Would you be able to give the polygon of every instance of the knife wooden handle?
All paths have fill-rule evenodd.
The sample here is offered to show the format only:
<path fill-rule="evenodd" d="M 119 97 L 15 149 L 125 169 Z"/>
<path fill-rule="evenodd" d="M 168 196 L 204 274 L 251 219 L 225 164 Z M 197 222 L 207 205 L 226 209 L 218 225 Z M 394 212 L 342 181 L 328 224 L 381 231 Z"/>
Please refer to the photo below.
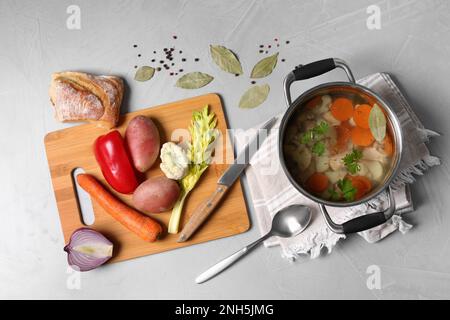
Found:
<path fill-rule="evenodd" d="M 206 219 L 212 212 L 216 208 L 220 201 L 228 191 L 229 187 L 224 185 L 219 184 L 213 194 L 209 197 L 197 207 L 190 218 L 188 222 L 183 228 L 179 237 L 178 242 L 183 242 L 188 240 L 192 235 L 203 223 Z"/>

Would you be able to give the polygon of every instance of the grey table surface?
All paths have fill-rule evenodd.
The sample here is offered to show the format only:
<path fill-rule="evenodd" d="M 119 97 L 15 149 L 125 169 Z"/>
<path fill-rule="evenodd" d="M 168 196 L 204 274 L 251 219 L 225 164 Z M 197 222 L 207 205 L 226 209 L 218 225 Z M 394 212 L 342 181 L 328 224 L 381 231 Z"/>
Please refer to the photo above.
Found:
<path fill-rule="evenodd" d="M 450 197 L 449 144 L 450 2 L 429 0 L 389 1 L 249 1 L 16 1 L 0 0 L 0 204 L 0 298 L 33 298 L 80 299 L 84 298 L 207 299 L 255 299 L 336 298 L 341 299 L 450 298 Z M 304 257 L 293 263 L 283 260 L 277 248 L 261 248 L 216 279 L 202 285 L 194 284 L 194 277 L 207 266 L 258 237 L 259 233 L 255 225 L 245 234 L 111 265 L 79 275 L 68 272 L 63 238 L 48 169 L 43 140 L 46 133 L 69 126 L 55 121 L 48 97 L 48 87 L 51 73 L 64 70 L 77 70 L 122 76 L 128 84 L 123 111 L 129 111 L 216 91 L 222 96 L 230 127 L 247 129 L 285 109 L 281 80 L 295 65 L 328 57 L 340 57 L 349 63 L 357 78 L 380 70 L 393 74 L 424 125 L 443 134 L 430 143 L 431 152 L 442 159 L 442 164 L 418 179 L 412 189 L 416 210 L 405 218 L 415 226 L 406 236 L 397 233 L 376 244 L 369 244 L 359 237 L 352 236 L 338 244 L 332 253 L 314 260 Z M 175 77 L 160 74 L 149 82 L 139 83 L 133 80 L 134 66 L 150 61 L 153 50 L 172 45 L 183 49 L 187 60 L 184 70 L 209 72 L 216 78 L 211 84 L 199 90 L 187 91 L 174 87 Z M 250 86 L 249 71 L 260 56 L 258 45 L 270 42 L 275 38 L 280 38 L 280 57 L 285 59 L 265 81 L 271 85 L 271 92 L 267 101 L 257 109 L 244 110 L 237 108 L 242 91 Z M 220 71 L 209 58 L 208 44 L 222 44 L 235 50 L 240 56 L 246 75 L 237 78 Z M 345 77 L 341 71 L 334 71 L 319 78 L 295 85 L 296 95 L 317 83 Z M 369 30 L 366 24 L 369 15 L 366 10 L 373 3 L 381 8 L 381 30 Z M 67 10 L 71 4 L 80 8 L 81 29 L 69 29 L 66 24 L 71 15 Z M 372 265 L 379 266 L 381 288 L 369 289 L 367 268 Z M 250 217 L 254 223 L 252 205 L 249 201 Z"/>

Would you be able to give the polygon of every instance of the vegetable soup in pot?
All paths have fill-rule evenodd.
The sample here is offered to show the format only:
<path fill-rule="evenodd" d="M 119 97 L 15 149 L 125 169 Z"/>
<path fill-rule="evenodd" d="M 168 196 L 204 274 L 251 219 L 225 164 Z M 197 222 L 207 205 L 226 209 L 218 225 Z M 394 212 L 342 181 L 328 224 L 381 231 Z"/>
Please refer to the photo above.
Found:
<path fill-rule="evenodd" d="M 323 91 L 313 96 L 300 106 L 287 125 L 284 138 L 283 153 L 287 168 L 297 182 L 307 191 L 322 199 L 337 202 L 351 202 L 359 200 L 383 183 L 392 166 L 395 147 L 392 132 L 392 126 L 381 105 L 370 96 L 357 91 L 336 89 Z"/>

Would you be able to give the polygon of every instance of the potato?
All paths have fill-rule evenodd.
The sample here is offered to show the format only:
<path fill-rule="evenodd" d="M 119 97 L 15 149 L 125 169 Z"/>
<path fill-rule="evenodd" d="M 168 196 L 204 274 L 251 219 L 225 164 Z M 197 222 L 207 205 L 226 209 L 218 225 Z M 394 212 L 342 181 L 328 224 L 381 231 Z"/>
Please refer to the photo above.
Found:
<path fill-rule="evenodd" d="M 146 172 L 154 163 L 158 158 L 160 147 L 160 136 L 157 128 L 151 119 L 141 115 L 139 115 L 132 119 L 128 125 L 125 133 L 125 137 L 133 163 L 136 169 L 141 172 Z"/>
<path fill-rule="evenodd" d="M 329 169 L 329 157 L 327 156 L 316 156 L 315 159 L 317 172 L 324 172 Z"/>
<path fill-rule="evenodd" d="M 330 166 L 332 170 L 336 171 L 344 168 L 344 164 L 343 159 L 344 158 L 346 154 L 345 153 L 341 153 L 333 156 L 329 158 L 329 166 Z"/>
<path fill-rule="evenodd" d="M 376 161 L 366 161 L 366 165 L 373 179 L 378 182 L 381 180 L 384 175 L 384 170 L 383 166 L 380 162 Z"/>
<path fill-rule="evenodd" d="M 164 176 L 160 176 L 158 177 L 150 178 L 138 186 L 133 195 L 132 202 L 135 208 L 144 212 L 151 213 L 160 213 L 172 209 L 180 194 L 180 187 L 176 181 L 169 179 Z"/>
<path fill-rule="evenodd" d="M 340 170 L 336 171 L 327 171 L 323 173 L 329 178 L 329 182 L 332 184 L 334 184 L 338 182 L 338 180 L 343 179 L 346 175 L 347 174 L 345 170 Z"/>

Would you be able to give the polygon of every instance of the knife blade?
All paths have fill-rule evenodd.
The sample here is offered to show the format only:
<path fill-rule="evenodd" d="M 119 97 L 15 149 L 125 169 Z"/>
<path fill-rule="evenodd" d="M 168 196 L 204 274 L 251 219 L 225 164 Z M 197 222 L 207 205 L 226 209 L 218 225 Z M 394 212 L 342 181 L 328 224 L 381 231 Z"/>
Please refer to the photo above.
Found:
<path fill-rule="evenodd" d="M 188 240 L 197 229 L 201 226 L 208 216 L 212 213 L 228 190 L 239 177 L 243 171 L 248 165 L 252 157 L 262 144 L 265 139 L 268 135 L 266 131 L 270 129 L 276 121 L 276 117 L 272 117 L 259 128 L 257 134 L 244 148 L 237 156 L 234 161 L 218 180 L 216 189 L 213 194 L 198 206 L 187 223 L 182 230 L 178 242 L 183 242 Z"/>

